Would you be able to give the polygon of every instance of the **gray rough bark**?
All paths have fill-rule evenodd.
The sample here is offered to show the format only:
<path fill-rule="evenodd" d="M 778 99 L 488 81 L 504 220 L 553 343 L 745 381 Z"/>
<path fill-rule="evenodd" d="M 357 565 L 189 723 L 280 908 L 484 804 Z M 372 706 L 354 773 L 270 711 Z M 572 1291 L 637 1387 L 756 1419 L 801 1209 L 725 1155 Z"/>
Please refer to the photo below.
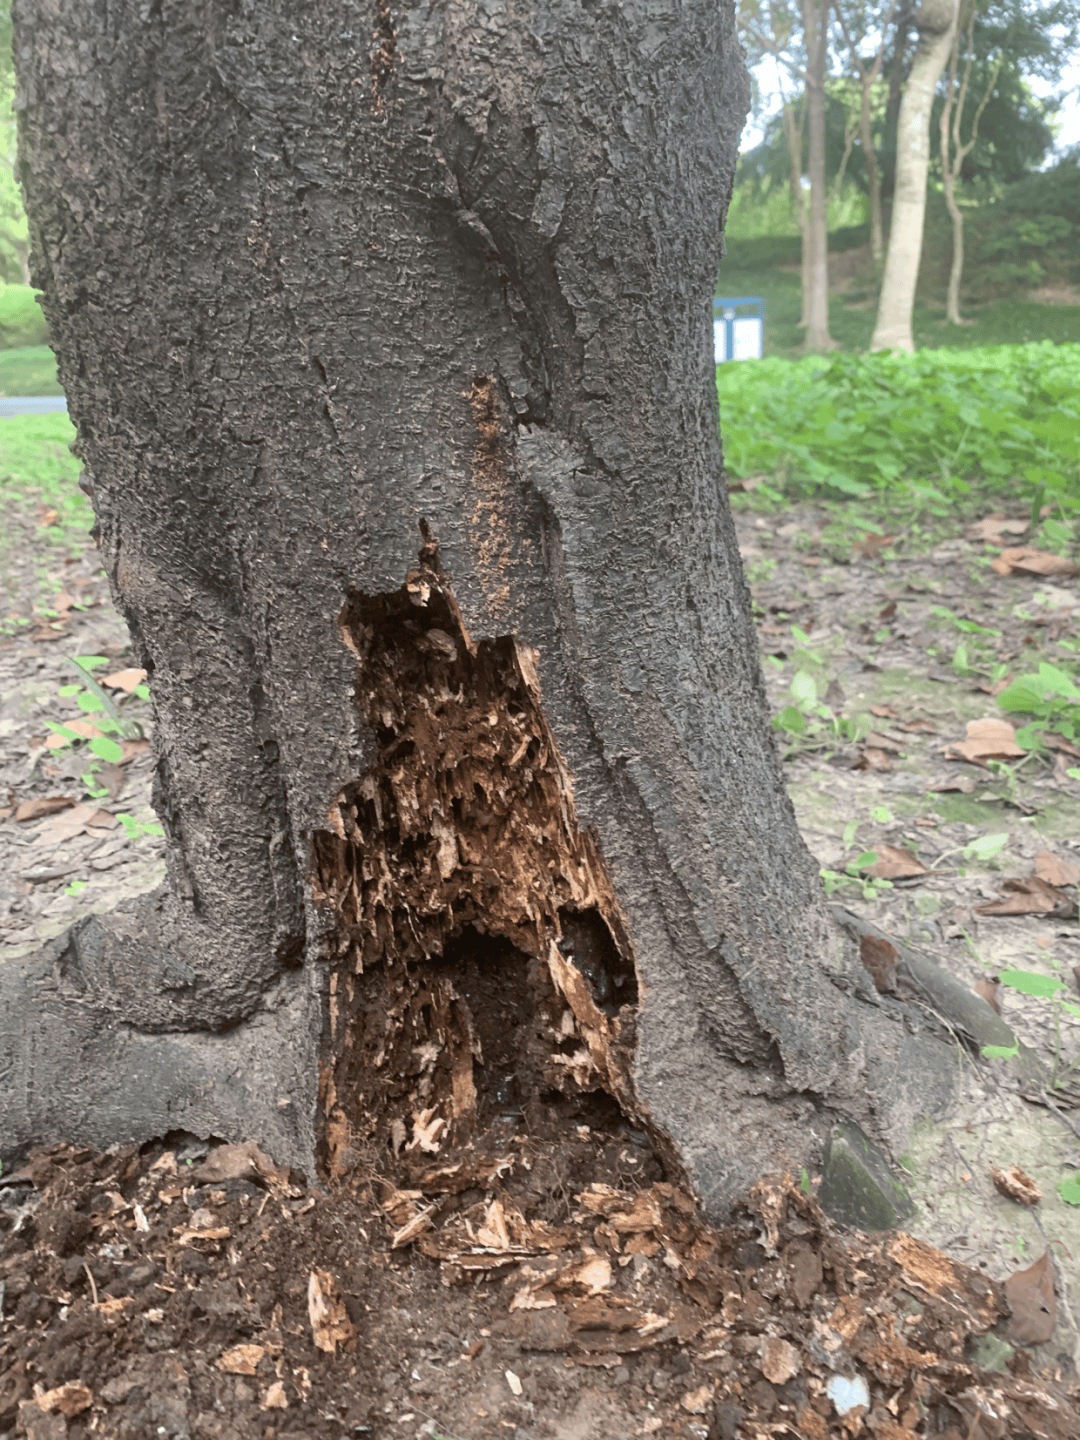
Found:
<path fill-rule="evenodd" d="M 451 1142 L 471 1134 L 523 1074 L 542 1076 L 521 1104 L 544 1105 L 552 1090 L 605 1089 L 655 1136 L 715 1214 L 766 1166 L 812 1160 L 831 1112 L 849 1113 L 897 1143 L 927 1103 L 927 1076 L 954 1073 L 945 1047 L 909 1033 L 904 1006 L 877 994 L 825 910 L 814 863 L 799 838 L 770 735 L 750 608 L 720 474 L 709 306 L 748 88 L 729 3 L 640 0 L 584 8 L 572 0 L 423 0 L 402 7 L 170 0 L 15 0 L 22 153 L 34 258 L 64 385 L 93 483 L 105 565 L 153 688 L 156 804 L 169 838 L 168 885 L 124 911 L 89 920 L 0 978 L 0 1134 L 5 1155 L 43 1137 L 111 1143 L 178 1128 L 260 1140 L 278 1159 L 342 1174 L 359 1144 L 395 1149 L 421 1101 Z M 512 986 L 517 1013 L 484 1031 L 484 997 Z"/>
<path fill-rule="evenodd" d="M 895 186 L 890 229 L 876 323 L 870 346 L 872 352 L 891 348 L 913 351 L 912 317 L 923 239 L 930 146 L 930 119 L 935 90 L 950 53 L 956 32 L 959 0 L 925 0 L 915 17 L 920 39 L 904 89 L 898 117 Z"/>

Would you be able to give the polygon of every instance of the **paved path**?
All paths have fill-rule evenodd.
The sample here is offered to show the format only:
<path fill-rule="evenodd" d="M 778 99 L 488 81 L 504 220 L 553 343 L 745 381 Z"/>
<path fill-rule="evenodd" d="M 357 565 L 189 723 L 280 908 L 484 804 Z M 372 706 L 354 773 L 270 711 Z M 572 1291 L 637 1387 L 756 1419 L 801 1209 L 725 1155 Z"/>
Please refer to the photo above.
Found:
<path fill-rule="evenodd" d="M 0 396 L 0 418 L 26 414 L 41 414 L 67 410 L 66 398 L 62 396 Z"/>

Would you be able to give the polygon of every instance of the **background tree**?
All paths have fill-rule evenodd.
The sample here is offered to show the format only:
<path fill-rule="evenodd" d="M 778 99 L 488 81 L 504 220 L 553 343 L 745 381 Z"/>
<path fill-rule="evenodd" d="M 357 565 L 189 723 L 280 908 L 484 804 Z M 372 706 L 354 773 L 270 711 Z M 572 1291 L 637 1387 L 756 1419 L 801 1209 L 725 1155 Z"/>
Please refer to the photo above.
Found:
<path fill-rule="evenodd" d="M 905 84 L 898 117 L 896 176 L 890 229 L 875 328 L 870 345 L 871 352 L 891 348 L 914 351 L 911 320 L 922 249 L 930 152 L 930 120 L 936 86 L 951 52 L 957 24 L 958 0 L 925 0 L 915 19 L 920 39 Z"/>
<path fill-rule="evenodd" d="M 152 689 L 157 810 L 168 837 L 168 884 L 130 906 L 86 922 L 0 976 L 0 1132 L 8 1149 L 48 1135 L 105 1143 L 181 1129 L 258 1139 L 280 1159 L 343 1175 L 367 1152 L 389 1171 L 402 1147 L 466 1142 L 513 1103 L 531 1123 L 631 1114 L 716 1213 L 765 1166 L 806 1160 L 831 1113 L 852 1113 L 893 1140 L 952 1087 L 950 1050 L 880 1004 L 825 908 L 816 865 L 800 840 L 771 736 L 749 604 L 720 472 L 709 305 L 748 88 L 730 5 L 690 0 L 659 19 L 653 0 L 590 9 L 566 0 L 375 9 L 362 26 L 352 0 L 156 6 L 16 0 L 16 54 L 24 104 L 21 140 L 34 265 L 93 488 L 105 566 Z"/>
<path fill-rule="evenodd" d="M 896 7 L 896 0 L 890 0 L 883 19 L 869 10 L 861 2 L 852 5 L 850 16 L 846 11 L 844 0 L 837 0 L 834 10 L 853 67 L 859 82 L 858 130 L 865 169 L 869 212 L 870 253 L 876 271 L 880 269 L 884 256 L 884 234 L 880 180 L 872 128 L 873 95 L 879 81 Z M 875 31 L 878 37 L 877 47 L 868 61 L 862 52 L 869 35 Z"/>
<path fill-rule="evenodd" d="M 738 15 L 740 32 L 755 59 L 769 53 L 803 86 L 803 105 L 796 124 L 795 112 L 785 95 L 781 113 L 781 128 L 787 148 L 792 198 L 802 237 L 802 313 L 800 324 L 806 327 L 805 347 L 809 353 L 835 348 L 828 329 L 827 180 L 825 107 L 826 99 L 828 4 L 813 0 L 800 0 L 799 15 L 786 4 L 773 0 L 764 6 L 760 0 L 741 0 Z M 808 134 L 809 196 L 802 196 L 802 140 L 804 120 Z M 801 55 L 797 60 L 796 35 Z"/>
<path fill-rule="evenodd" d="M 989 100 L 1004 60 L 1004 52 L 994 61 L 986 87 L 973 115 L 967 140 L 962 139 L 962 121 L 967 98 L 973 59 L 973 34 L 978 4 L 970 3 L 962 24 L 958 25 L 949 64 L 946 91 L 939 121 L 941 170 L 944 196 L 952 224 L 952 255 L 946 300 L 946 319 L 955 324 L 962 324 L 959 309 L 959 293 L 964 261 L 964 218 L 956 197 L 956 186 L 964 161 L 977 142 L 979 122 Z M 961 45 L 966 49 L 962 75 L 957 90 L 957 71 Z"/>

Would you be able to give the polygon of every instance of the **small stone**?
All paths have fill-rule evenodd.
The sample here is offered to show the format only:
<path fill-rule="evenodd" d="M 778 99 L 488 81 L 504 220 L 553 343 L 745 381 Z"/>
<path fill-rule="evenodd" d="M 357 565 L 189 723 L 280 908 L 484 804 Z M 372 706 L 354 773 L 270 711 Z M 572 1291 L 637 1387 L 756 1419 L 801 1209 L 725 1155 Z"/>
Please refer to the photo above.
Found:
<path fill-rule="evenodd" d="M 978 1337 L 972 1347 L 972 1359 L 983 1371 L 1004 1371 L 1015 1353 L 1015 1349 L 1003 1339 L 991 1332 Z"/>
<path fill-rule="evenodd" d="M 854 1122 L 844 1121 L 834 1127 L 825 1151 L 822 1181 L 818 1196 L 822 1208 L 834 1221 L 866 1231 L 878 1231 L 894 1228 L 916 1213 L 916 1208 L 904 1187 L 893 1177 L 886 1157 Z"/>

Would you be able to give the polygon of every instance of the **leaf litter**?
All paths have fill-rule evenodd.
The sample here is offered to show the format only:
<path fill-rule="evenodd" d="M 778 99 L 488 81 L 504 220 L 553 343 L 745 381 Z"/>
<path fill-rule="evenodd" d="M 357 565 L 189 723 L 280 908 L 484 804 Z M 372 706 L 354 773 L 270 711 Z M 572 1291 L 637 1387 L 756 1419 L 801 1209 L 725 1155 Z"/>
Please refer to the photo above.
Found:
<path fill-rule="evenodd" d="M 725 1227 L 710 1226 L 679 1186 L 659 1179 L 636 1189 L 561 1170 L 561 1199 L 536 1191 L 534 1172 L 559 1158 L 524 1139 L 507 1165 L 435 1166 L 406 1192 L 376 1174 L 330 1191 L 309 1187 L 253 1147 L 218 1146 L 197 1166 L 190 1136 L 104 1153 L 59 1144 L 35 1150 L 23 1170 L 5 1177 L 5 1231 L 0 1252 L 0 1433 L 70 1440 L 101 1433 L 120 1440 L 156 1434 L 294 1440 L 311 1435 L 521 1436 L 642 1435 L 808 1439 L 864 1434 L 882 1440 L 938 1435 L 1076 1437 L 1080 1410 L 1064 1386 L 1039 1375 L 1021 1350 L 1010 1371 L 985 1373 L 971 1359 L 970 1342 L 1012 1313 L 1012 1328 L 1040 1335 L 1054 1313 L 1052 1258 L 1010 1277 L 1005 1287 L 908 1235 L 842 1233 L 790 1177 L 764 1177 Z M 395 1251 L 392 1232 L 405 1213 L 427 1207 L 435 1218 Z"/>

